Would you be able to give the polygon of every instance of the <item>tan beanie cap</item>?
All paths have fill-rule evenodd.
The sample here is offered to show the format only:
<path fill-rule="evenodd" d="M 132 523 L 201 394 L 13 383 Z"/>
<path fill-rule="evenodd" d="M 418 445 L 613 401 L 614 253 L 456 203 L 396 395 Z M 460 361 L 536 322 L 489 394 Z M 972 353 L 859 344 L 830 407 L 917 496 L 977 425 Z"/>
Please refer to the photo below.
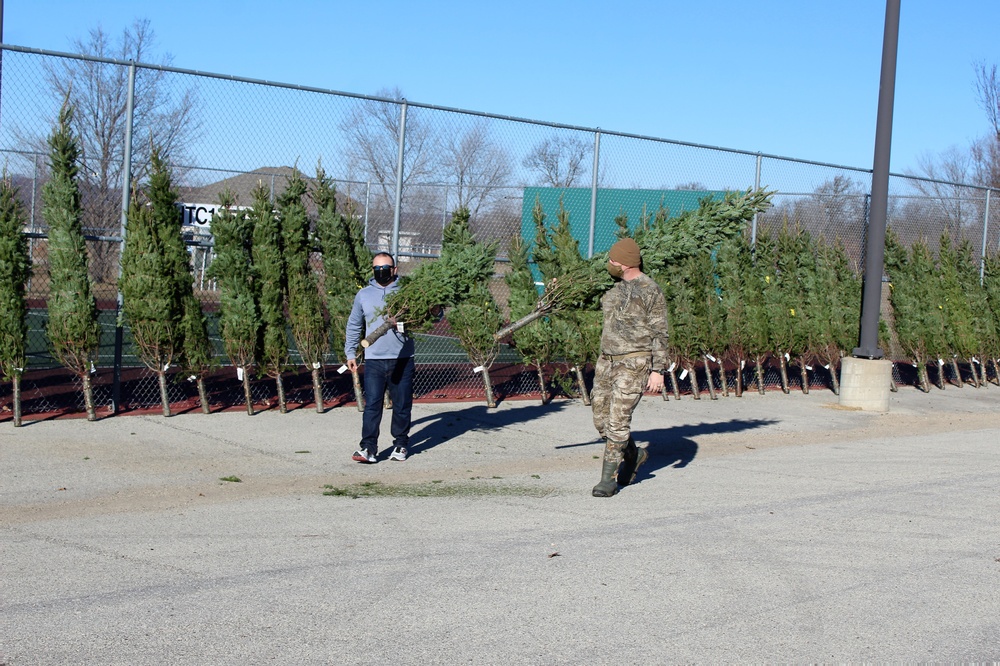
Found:
<path fill-rule="evenodd" d="M 630 238 L 625 238 L 615 243 L 611 248 L 609 258 L 614 261 L 628 267 L 639 267 L 641 264 L 641 254 L 640 249 L 636 242 Z"/>

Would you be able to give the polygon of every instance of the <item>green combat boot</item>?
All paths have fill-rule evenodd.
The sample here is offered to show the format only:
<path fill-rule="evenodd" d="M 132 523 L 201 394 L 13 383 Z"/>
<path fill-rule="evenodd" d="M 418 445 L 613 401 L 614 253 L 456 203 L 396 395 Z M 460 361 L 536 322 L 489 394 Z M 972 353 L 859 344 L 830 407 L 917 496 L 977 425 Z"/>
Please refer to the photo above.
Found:
<path fill-rule="evenodd" d="M 618 485 L 615 478 L 617 470 L 622 461 L 625 442 L 618 442 L 608 439 L 605 446 L 604 461 L 603 461 L 601 481 L 593 488 L 592 493 L 593 497 L 610 497 L 614 495 L 618 492 Z"/>
<path fill-rule="evenodd" d="M 623 449 L 623 461 L 617 473 L 617 481 L 620 486 L 627 486 L 634 482 L 639 468 L 645 463 L 648 458 L 648 452 L 643 448 L 638 448 L 631 436 Z"/>

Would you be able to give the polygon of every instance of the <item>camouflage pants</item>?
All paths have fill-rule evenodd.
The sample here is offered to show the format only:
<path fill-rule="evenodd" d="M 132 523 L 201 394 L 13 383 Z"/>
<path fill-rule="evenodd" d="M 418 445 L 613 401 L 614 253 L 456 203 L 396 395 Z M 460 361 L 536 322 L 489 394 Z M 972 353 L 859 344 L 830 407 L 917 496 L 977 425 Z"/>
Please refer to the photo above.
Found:
<path fill-rule="evenodd" d="M 595 427 L 601 436 L 605 437 L 610 441 L 621 443 L 627 442 L 631 435 L 631 416 L 641 398 L 649 377 L 651 365 L 651 357 L 638 357 L 628 358 L 613 362 L 602 357 L 597 360 L 592 397 L 593 420 Z"/>

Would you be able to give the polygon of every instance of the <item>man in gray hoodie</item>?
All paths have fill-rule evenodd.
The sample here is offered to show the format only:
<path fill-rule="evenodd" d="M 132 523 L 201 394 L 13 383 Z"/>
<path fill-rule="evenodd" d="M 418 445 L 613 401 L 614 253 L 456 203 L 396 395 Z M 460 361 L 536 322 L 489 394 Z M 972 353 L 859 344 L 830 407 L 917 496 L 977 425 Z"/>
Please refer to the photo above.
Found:
<path fill-rule="evenodd" d="M 387 389 L 392 402 L 391 434 L 393 438 L 393 450 L 389 456 L 389 460 L 406 461 L 411 420 L 414 368 L 414 340 L 403 331 L 391 330 L 366 349 L 364 361 L 364 385 L 365 405 L 361 440 L 359 448 L 352 456 L 353 460 L 368 464 L 377 462 L 378 445 L 385 393 Z M 348 368 L 353 372 L 357 371 L 356 351 L 363 337 L 381 325 L 384 320 L 382 313 L 387 295 L 398 290 L 397 270 L 392 254 L 380 253 L 373 257 L 373 278 L 356 295 L 346 327 L 345 355 Z"/>

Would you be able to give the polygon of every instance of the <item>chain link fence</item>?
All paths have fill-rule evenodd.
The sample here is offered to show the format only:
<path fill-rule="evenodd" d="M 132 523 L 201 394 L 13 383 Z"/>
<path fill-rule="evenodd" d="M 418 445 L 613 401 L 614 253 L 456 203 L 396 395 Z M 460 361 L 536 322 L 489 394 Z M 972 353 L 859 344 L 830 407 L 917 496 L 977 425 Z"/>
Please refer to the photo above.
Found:
<path fill-rule="evenodd" d="M 541 202 L 550 223 L 563 205 L 585 257 L 608 250 L 615 238 L 615 217 L 624 213 L 632 226 L 661 207 L 674 215 L 694 206 L 706 194 L 760 187 L 774 191 L 773 207 L 753 220 L 750 234 L 775 233 L 785 224 L 799 224 L 813 235 L 841 242 L 856 265 L 862 266 L 871 184 L 871 170 L 438 107 L 430 105 L 141 64 L 7 46 L 1 47 L 0 156 L 24 203 L 32 259 L 29 368 L 22 385 L 25 414 L 82 410 L 78 382 L 58 367 L 48 350 L 45 328 L 48 284 L 46 225 L 40 196 L 48 175 L 47 140 L 67 95 L 74 103 L 82 155 L 79 173 L 90 267 L 103 333 L 94 377 L 96 402 L 113 411 L 158 406 L 157 378 L 137 360 L 127 329 L 116 337 L 119 263 L 123 235 L 122 186 L 127 174 L 142 181 L 148 169 L 151 145 L 159 145 L 169 157 L 182 206 L 196 292 L 210 318 L 219 368 L 210 385 L 212 404 L 223 407 L 243 404 L 242 390 L 224 355 L 215 325 L 219 294 L 206 272 L 212 261 L 211 216 L 223 190 L 232 190 L 241 206 L 252 203 L 251 191 L 261 183 L 278 197 L 294 167 L 311 177 L 320 167 L 335 181 L 340 209 L 361 221 L 369 248 L 395 254 L 402 274 L 440 253 L 443 228 L 458 207 L 468 207 L 477 239 L 499 243 L 497 273 L 491 287 L 499 302 L 506 303 L 505 266 L 507 248 L 516 235 L 533 240 L 532 206 Z M 924 237 L 934 249 L 944 229 L 971 243 L 980 259 L 1000 244 L 1000 206 L 994 190 L 893 174 L 890 183 L 889 223 L 905 244 Z M 418 339 L 416 399 L 483 399 L 485 389 L 445 323 Z M 500 397 L 540 395 L 535 371 L 522 367 L 515 351 L 504 348 L 490 373 Z M 350 378 L 334 371 L 341 364 L 336 349 L 326 358 L 324 397 L 329 407 L 354 400 Z M 286 379 L 290 402 L 312 402 L 309 374 L 300 367 Z M 169 393 L 181 409 L 198 401 L 193 383 L 176 376 Z M 276 400 L 274 382 L 263 378 L 254 382 L 254 399 L 263 404 Z M 126 124 L 129 88 L 134 89 L 132 125 Z M 131 136 L 132 151 L 126 155 L 126 134 Z"/>

